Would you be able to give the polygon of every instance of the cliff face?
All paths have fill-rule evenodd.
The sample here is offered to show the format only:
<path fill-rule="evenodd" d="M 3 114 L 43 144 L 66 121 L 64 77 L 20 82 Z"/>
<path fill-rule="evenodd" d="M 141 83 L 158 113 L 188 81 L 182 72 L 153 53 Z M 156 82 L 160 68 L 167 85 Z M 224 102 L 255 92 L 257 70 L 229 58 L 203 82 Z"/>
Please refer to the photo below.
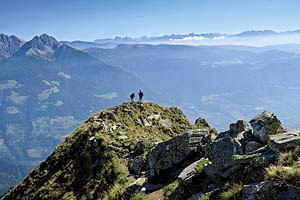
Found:
<path fill-rule="evenodd" d="M 130 181 L 135 180 L 133 176 L 128 172 L 128 168 L 134 158 L 142 155 L 146 155 L 151 147 L 157 142 L 161 142 L 167 140 L 184 132 L 203 125 L 192 125 L 178 108 L 161 107 L 153 103 L 146 103 L 142 104 L 134 103 L 125 103 L 119 106 L 113 107 L 99 113 L 94 114 L 71 134 L 57 147 L 51 155 L 34 170 L 30 174 L 23 182 L 8 192 L 1 200 L 8 199 L 114 199 L 122 197 Z"/>

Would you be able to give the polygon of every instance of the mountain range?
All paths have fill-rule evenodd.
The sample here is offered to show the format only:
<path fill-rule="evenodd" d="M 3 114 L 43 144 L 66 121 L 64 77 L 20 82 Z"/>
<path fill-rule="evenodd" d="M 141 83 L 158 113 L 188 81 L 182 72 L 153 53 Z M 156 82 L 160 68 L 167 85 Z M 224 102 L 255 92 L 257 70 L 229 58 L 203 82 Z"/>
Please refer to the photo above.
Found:
<path fill-rule="evenodd" d="M 292 43 L 299 43 L 300 30 L 278 32 L 270 30 L 253 30 L 249 31 L 245 31 L 241 33 L 234 34 L 216 33 L 200 33 L 178 34 L 174 34 L 159 36 L 152 36 L 154 37 L 144 36 L 136 38 L 126 36 L 124 37 L 118 37 L 102 39 L 97 39 L 92 42 L 80 41 L 61 41 L 60 43 L 69 45 L 78 48 L 82 49 L 87 48 L 111 48 L 115 47 L 120 44 L 162 44 L 160 43 L 169 44 L 203 45 L 229 45 L 231 44 L 240 45 L 263 46 L 275 44 Z"/>
<path fill-rule="evenodd" d="M 89 48 L 84 50 L 90 54 L 108 64 L 118 66 L 138 76 L 155 90 L 176 99 L 179 105 L 190 119 L 195 119 L 200 116 L 204 117 L 215 127 L 219 130 L 226 130 L 227 124 L 238 119 L 248 119 L 258 111 L 269 110 L 276 112 L 288 127 L 292 128 L 296 128 L 300 122 L 299 120 L 300 102 L 299 88 L 300 60 L 299 51 L 283 51 L 285 46 L 272 46 L 260 48 L 245 46 L 198 46 L 176 45 L 151 45 L 147 44 L 127 45 L 124 44 L 112 49 Z"/>

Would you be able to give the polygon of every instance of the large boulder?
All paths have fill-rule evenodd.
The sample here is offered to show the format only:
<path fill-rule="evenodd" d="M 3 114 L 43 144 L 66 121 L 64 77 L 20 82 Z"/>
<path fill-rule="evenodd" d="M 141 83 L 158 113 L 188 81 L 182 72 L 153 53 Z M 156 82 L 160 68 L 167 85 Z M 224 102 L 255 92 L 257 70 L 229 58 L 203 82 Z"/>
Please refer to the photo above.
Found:
<path fill-rule="evenodd" d="M 246 121 L 243 120 L 239 120 L 235 123 L 230 124 L 229 129 L 228 131 L 222 132 L 219 134 L 218 133 L 217 139 L 221 138 L 225 136 L 229 136 L 234 138 L 241 137 L 240 135 L 244 135 L 242 134 L 244 133 L 250 130 L 250 129 Z"/>
<path fill-rule="evenodd" d="M 168 141 L 160 143 L 151 149 L 148 155 L 148 163 L 150 171 L 150 176 L 152 177 L 156 175 L 159 175 L 162 170 L 166 170 L 172 168 L 173 168 L 185 160 L 189 158 L 193 158 L 197 155 L 201 145 L 207 143 L 211 141 L 211 135 L 209 129 L 196 129 L 198 130 L 193 130 L 180 135 L 173 138 Z"/>
<path fill-rule="evenodd" d="M 249 124 L 250 123 L 253 129 L 254 135 L 255 136 L 262 141 L 262 142 L 267 143 L 268 139 L 269 139 L 269 135 L 273 135 L 285 132 L 287 131 L 280 121 L 276 116 L 276 115 L 267 111 L 264 111 L 264 112 L 258 115 L 251 120 L 250 120 Z"/>
<path fill-rule="evenodd" d="M 145 167 L 146 161 L 146 157 L 144 155 L 140 155 L 140 156 L 135 157 L 129 165 L 129 169 L 132 174 L 139 175 L 144 167 Z"/>
<path fill-rule="evenodd" d="M 256 200 L 267 199 L 274 200 L 272 199 L 289 200 L 299 200 L 300 198 L 300 188 L 283 184 L 277 183 L 273 181 L 262 181 L 264 182 L 253 183 L 248 185 L 244 185 L 242 191 L 241 190 L 242 196 L 242 200 Z"/>
<path fill-rule="evenodd" d="M 205 157 L 207 157 L 213 164 L 215 168 L 220 170 L 226 168 L 230 166 L 233 160 L 233 156 L 236 154 L 242 154 L 243 150 L 241 144 L 236 141 L 231 137 L 227 136 L 222 138 L 221 138 L 213 142 L 207 143 L 207 144 L 203 146 L 203 148 L 205 152 Z"/>
<path fill-rule="evenodd" d="M 278 152 L 284 151 L 296 148 L 300 143 L 300 129 L 295 129 L 297 130 L 290 131 L 286 133 L 274 135 L 270 136 L 269 140 L 268 141 L 268 145 L 273 151 Z"/>

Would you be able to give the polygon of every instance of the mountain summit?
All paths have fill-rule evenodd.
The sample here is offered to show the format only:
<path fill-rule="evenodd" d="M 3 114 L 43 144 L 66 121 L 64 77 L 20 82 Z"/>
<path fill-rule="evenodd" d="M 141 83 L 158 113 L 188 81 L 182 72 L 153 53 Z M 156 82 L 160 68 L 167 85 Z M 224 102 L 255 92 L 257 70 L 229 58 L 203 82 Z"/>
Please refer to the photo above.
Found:
<path fill-rule="evenodd" d="M 31 200 L 50 199 L 93 199 L 116 200 L 143 199 L 144 195 L 148 199 L 174 199 L 178 200 L 195 199 L 267 199 L 297 199 L 300 192 L 299 175 L 299 155 L 300 129 L 287 132 L 277 117 L 272 113 L 266 111 L 253 118 L 250 122 L 253 129 L 250 129 L 246 121 L 240 120 L 230 125 L 228 130 L 217 135 L 204 119 L 200 118 L 196 120 L 195 124 L 191 124 L 179 109 L 174 107 L 164 107 L 148 102 L 143 104 L 137 103 L 124 103 L 118 106 L 111 107 L 101 112 L 94 114 L 71 134 L 55 149 L 53 153 L 34 170 L 29 175 L 22 183 L 8 191 L 0 200 L 6 200 L 33 199 Z"/>
<path fill-rule="evenodd" d="M 16 54 L 16 56 L 26 55 L 31 56 L 37 56 L 42 57 L 45 59 L 54 59 L 54 52 L 61 46 L 55 38 L 50 36 L 46 34 L 43 34 L 39 36 L 36 36 L 31 40 L 25 43 L 22 47 Z"/>
<path fill-rule="evenodd" d="M 131 162 L 133 158 L 146 155 L 152 146 L 157 142 L 163 141 L 198 126 L 191 124 L 179 109 L 174 107 L 162 107 L 151 102 L 142 104 L 136 103 L 125 103 L 92 115 L 85 123 L 80 126 L 61 143 L 47 159 L 43 162 L 34 170 L 30 174 L 22 183 L 8 192 L 1 200 L 10 199 L 114 199 L 121 198 L 121 197 L 129 183 L 134 177 L 128 173 L 127 165 Z M 145 164 L 145 159 L 141 162 Z"/>
<path fill-rule="evenodd" d="M 6 58 L 11 56 L 21 48 L 21 47 L 24 43 L 24 41 L 20 39 L 15 36 L 10 36 L 3 34 L 0 33 L 0 59 L 1 61 L 1 57 Z"/>

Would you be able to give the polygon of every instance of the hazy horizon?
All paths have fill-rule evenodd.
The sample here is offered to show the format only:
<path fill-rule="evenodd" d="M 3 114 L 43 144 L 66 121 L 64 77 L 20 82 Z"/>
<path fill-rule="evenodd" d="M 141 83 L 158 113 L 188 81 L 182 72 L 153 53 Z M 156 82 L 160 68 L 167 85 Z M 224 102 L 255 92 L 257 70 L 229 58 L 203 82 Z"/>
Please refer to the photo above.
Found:
<path fill-rule="evenodd" d="M 249 30 L 272 30 L 279 32 L 290 30 L 295 30 L 300 28 L 299 15 L 300 2 L 295 0 L 281 1 L 277 0 L 273 1 L 245 1 L 231 0 L 227 1 L 215 0 L 211 1 L 205 0 L 201 1 L 191 0 L 187 1 L 173 0 L 158 1 L 134 0 L 127 2 L 119 0 L 108 1 L 98 0 L 81 1 L 59 0 L 48 1 L 26 0 L 28 1 L 12 0 L 4 2 L 1 6 L 0 18 L 5 20 L 0 21 L 1 32 L 10 35 L 15 35 L 26 40 L 30 40 L 32 36 L 47 33 L 54 36 L 60 41 L 64 40 L 73 41 L 77 40 L 90 41 L 100 38 L 110 38 L 116 36 L 121 36 L 140 37 L 145 35 L 150 36 L 158 36 L 167 34 L 208 33 L 221 33 L 234 34 Z"/>

